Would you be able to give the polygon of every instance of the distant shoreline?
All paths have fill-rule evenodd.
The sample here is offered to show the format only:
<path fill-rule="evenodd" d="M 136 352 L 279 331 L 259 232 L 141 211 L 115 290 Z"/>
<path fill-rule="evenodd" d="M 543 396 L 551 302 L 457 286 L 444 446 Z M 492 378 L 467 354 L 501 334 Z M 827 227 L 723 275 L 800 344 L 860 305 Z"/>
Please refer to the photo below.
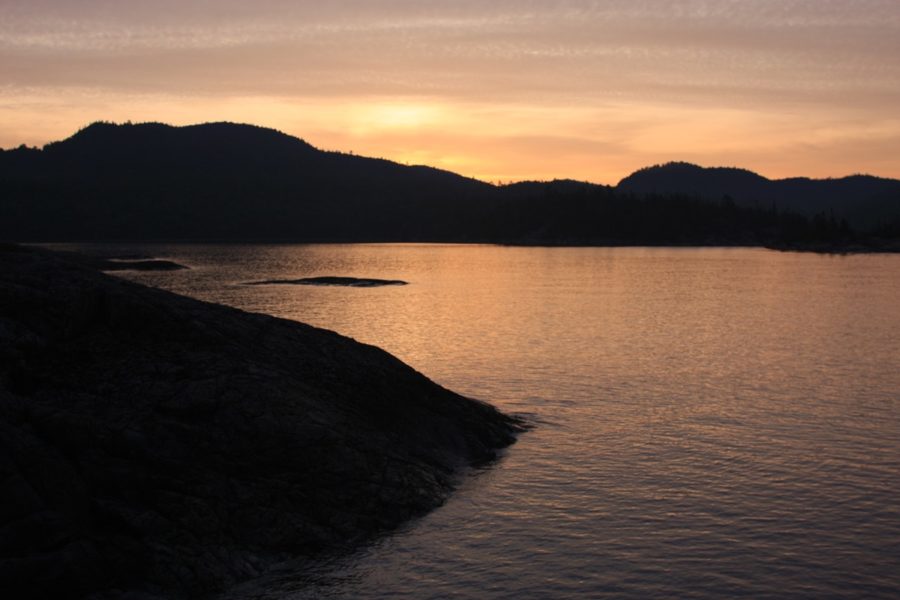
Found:
<path fill-rule="evenodd" d="M 68 240 L 13 242 L 2 242 L 32 246 L 49 247 L 63 245 L 187 245 L 271 245 L 275 246 L 286 245 L 442 245 L 565 248 L 678 248 L 682 249 L 697 248 L 748 248 L 763 249 L 781 252 L 792 252 L 822 254 L 891 254 L 900 253 L 900 240 L 878 240 L 871 244 L 852 242 L 845 244 L 823 243 L 788 243 L 780 244 L 770 243 L 756 244 L 734 243 L 683 243 L 654 244 L 646 243 L 590 243 L 537 241 L 529 242 L 476 241 L 428 240 L 268 240 L 253 239 L 232 240 L 163 239 L 159 240 Z"/>
<path fill-rule="evenodd" d="M 154 240 L 164 243 L 482 243 L 529 246 L 724 246 L 768 247 L 818 252 L 895 252 L 900 241 L 900 181 L 861 175 L 823 181 L 794 178 L 774 181 L 740 168 L 707 168 L 675 162 L 640 169 L 613 187 L 566 180 L 493 185 L 443 170 L 321 150 L 300 139 L 270 129 L 231 123 L 210 123 L 183 128 L 159 124 L 120 125 L 98 122 L 42 149 L 20 148 L 0 152 L 0 238 L 18 242 L 60 240 L 80 242 Z"/>

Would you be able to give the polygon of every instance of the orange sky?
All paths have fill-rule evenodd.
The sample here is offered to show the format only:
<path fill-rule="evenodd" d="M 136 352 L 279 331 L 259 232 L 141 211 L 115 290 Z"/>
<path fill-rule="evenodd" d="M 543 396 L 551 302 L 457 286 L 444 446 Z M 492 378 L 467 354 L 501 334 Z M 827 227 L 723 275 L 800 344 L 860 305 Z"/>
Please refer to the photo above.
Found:
<path fill-rule="evenodd" d="M 0 147 L 40 144 L 65 137 L 93 120 L 161 121 L 177 124 L 227 120 L 275 127 L 324 148 L 437 166 L 491 181 L 565 177 L 612 184 L 639 167 L 671 160 L 747 167 L 770 177 L 837 176 L 860 172 L 900 178 L 900 6 L 896 0 L 634 0 L 580 1 L 360 0 L 332 3 L 279 0 L 158 0 L 152 3 L 133 0 L 0 0 Z"/>

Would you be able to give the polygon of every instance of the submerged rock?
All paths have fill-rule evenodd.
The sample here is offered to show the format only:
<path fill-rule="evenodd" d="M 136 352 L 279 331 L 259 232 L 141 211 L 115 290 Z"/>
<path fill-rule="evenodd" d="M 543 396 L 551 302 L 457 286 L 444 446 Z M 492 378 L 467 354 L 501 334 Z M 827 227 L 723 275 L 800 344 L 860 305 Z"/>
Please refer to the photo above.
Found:
<path fill-rule="evenodd" d="M 465 466 L 493 459 L 497 449 L 512 443 L 521 425 L 488 405 L 462 397 L 439 386 L 384 351 L 311 326 L 198 301 L 108 276 L 72 256 L 13 246 L 0 246 L 0 521 L 0 595 L 12 598 L 118 596 L 127 592 L 172 597 L 206 596 L 264 571 L 277 560 L 349 547 L 442 504 Z"/>
<path fill-rule="evenodd" d="M 188 267 L 171 261 L 159 259 L 106 259 L 97 265 L 101 270 L 108 271 L 134 270 L 141 271 L 164 271 L 183 270 L 188 269 Z"/>
<path fill-rule="evenodd" d="M 332 276 L 319 276 L 313 277 L 294 279 L 275 279 L 251 282 L 247 282 L 247 285 L 266 285 L 273 284 L 296 285 L 339 286 L 356 287 L 370 287 L 403 285 L 407 285 L 407 281 L 397 280 L 389 280 L 369 278 L 363 278 Z"/>

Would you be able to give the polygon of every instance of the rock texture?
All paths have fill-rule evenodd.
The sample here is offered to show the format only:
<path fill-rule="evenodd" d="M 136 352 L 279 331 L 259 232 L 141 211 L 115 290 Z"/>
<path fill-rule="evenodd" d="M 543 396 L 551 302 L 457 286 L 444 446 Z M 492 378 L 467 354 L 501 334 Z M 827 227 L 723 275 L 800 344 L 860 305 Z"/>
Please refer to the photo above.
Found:
<path fill-rule="evenodd" d="M 96 597 L 203 597 L 260 573 L 278 559 L 352 546 L 442 503 L 464 465 L 491 460 L 497 449 L 510 444 L 521 425 L 486 404 L 466 399 L 440 387 L 384 351 L 311 326 L 197 301 L 108 276 L 73 256 L 0 245 L 0 595 L 5 598 Z"/>

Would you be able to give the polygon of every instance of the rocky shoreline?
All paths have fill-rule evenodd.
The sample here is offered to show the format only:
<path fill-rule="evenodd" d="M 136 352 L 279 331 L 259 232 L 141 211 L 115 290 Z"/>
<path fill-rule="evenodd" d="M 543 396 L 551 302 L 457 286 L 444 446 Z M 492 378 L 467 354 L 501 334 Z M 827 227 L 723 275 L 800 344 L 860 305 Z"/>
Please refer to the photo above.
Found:
<path fill-rule="evenodd" d="M 442 504 L 467 466 L 492 461 L 523 427 L 520 421 L 441 387 L 382 350 L 308 325 L 193 300 L 105 275 L 96 264 L 73 255 L 0 244 L 0 481 L 0 593 L 8 598 L 85 597 L 204 597 L 260 574 L 282 559 L 350 548 Z"/>

